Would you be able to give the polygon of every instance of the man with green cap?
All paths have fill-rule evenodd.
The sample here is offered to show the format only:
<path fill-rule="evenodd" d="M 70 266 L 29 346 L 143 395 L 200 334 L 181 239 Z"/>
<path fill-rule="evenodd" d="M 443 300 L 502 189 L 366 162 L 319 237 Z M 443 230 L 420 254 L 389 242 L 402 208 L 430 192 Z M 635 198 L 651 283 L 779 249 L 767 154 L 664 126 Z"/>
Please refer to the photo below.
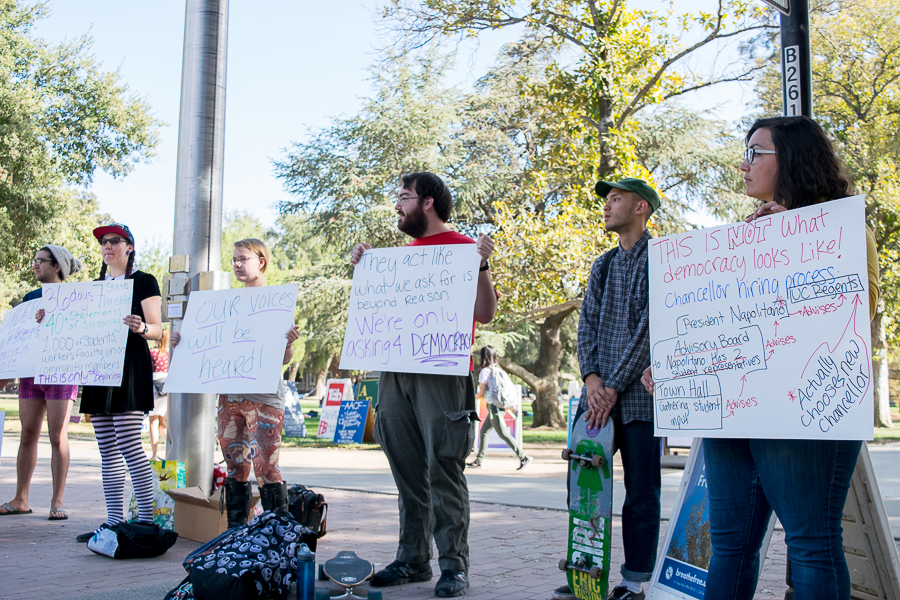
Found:
<path fill-rule="evenodd" d="M 651 237 L 647 229 L 648 218 L 660 207 L 660 199 L 655 190 L 643 180 L 629 178 L 615 182 L 599 181 L 594 188 L 599 197 L 604 198 L 604 228 L 619 235 L 619 245 L 600 256 L 593 265 L 582 305 L 577 338 L 578 360 L 584 384 L 576 419 L 583 413 L 591 429 L 605 426 L 610 417 L 614 424 L 614 452 L 620 451 L 624 473 L 625 497 L 622 513 L 622 526 L 625 561 L 621 568 L 622 581 L 608 597 L 615 600 L 640 600 L 644 598 L 643 583 L 650 581 L 656 558 L 660 521 L 660 441 L 654 437 L 652 397 L 639 381 L 643 370 L 650 365 L 649 327 L 648 244 Z M 567 585 L 554 591 L 555 599 L 575 599 Z"/>

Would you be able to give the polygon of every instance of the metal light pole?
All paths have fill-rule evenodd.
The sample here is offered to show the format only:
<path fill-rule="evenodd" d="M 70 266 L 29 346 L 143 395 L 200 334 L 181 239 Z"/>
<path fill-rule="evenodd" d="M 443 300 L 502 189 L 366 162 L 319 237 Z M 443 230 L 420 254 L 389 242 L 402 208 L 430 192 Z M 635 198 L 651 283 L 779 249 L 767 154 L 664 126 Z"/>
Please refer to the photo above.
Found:
<path fill-rule="evenodd" d="M 230 278 L 216 277 L 214 272 L 221 268 L 222 203 L 227 41 L 228 0 L 187 0 L 186 9 L 176 183 L 173 260 L 184 268 L 170 268 L 187 274 L 180 279 L 174 278 L 165 293 L 168 299 L 184 294 L 186 279 L 190 278 L 190 289 L 218 289 L 230 286 Z M 207 492 L 211 491 L 215 444 L 216 395 L 211 394 L 170 394 L 168 414 L 171 447 L 167 448 L 166 459 L 185 462 L 186 486 L 199 486 Z M 169 312 L 173 332 L 180 330 L 181 320 Z"/>
<path fill-rule="evenodd" d="M 808 0 L 762 0 L 766 3 L 774 7 L 780 12 L 784 116 L 813 116 L 812 98 L 811 56 Z"/>

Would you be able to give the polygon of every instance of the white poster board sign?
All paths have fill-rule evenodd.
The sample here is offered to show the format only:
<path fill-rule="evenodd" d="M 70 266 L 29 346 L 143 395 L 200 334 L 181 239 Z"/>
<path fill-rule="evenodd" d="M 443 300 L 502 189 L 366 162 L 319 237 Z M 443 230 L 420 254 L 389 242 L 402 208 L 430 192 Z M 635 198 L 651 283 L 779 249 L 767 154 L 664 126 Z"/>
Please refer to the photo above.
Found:
<path fill-rule="evenodd" d="M 37 362 L 39 331 L 40 327 L 35 318 L 35 314 L 41 304 L 41 299 L 34 299 L 22 303 L 7 311 L 0 326 L 0 379 L 11 379 L 34 376 Z"/>
<path fill-rule="evenodd" d="M 651 240 L 649 250 L 651 361 L 655 380 L 655 436 L 868 440 L 873 438 L 873 401 L 866 250 L 863 196 L 854 197 L 772 215 L 747 223 L 733 224 Z"/>
<path fill-rule="evenodd" d="M 340 365 L 341 369 L 355 370 L 464 375 L 470 373 L 470 359 L 473 339 L 473 317 L 480 260 L 475 244 L 421 246 L 367 250 L 355 268 L 349 304 L 348 319 Z"/>
<path fill-rule="evenodd" d="M 286 346 L 286 334 L 293 324 L 298 290 L 298 283 L 285 285 L 191 292 L 180 333 L 182 339 L 173 352 L 164 389 L 165 393 L 208 393 L 213 394 L 276 393 L 281 378 L 283 358 Z"/>
<path fill-rule="evenodd" d="M 121 385 L 128 330 L 123 318 L 131 313 L 133 289 L 133 280 L 108 280 L 76 283 L 43 284 L 40 308 L 45 312 L 40 328 L 38 364 L 35 373 L 35 384 L 71 385 L 117 387 Z"/>

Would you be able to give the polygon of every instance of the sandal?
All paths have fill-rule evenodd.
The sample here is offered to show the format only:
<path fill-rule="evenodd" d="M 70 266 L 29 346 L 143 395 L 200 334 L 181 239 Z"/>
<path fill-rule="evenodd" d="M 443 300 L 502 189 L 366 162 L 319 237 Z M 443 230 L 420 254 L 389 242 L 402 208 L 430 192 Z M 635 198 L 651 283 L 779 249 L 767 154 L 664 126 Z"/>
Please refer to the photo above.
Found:
<path fill-rule="evenodd" d="M 64 520 L 68 519 L 67 513 L 63 507 L 51 507 L 49 514 L 49 520 Z"/>
<path fill-rule="evenodd" d="M 23 511 L 15 509 L 10 503 L 5 503 L 0 506 L 5 512 L 0 512 L 0 516 L 15 515 L 21 515 L 32 514 L 33 511 L 30 509 Z"/>

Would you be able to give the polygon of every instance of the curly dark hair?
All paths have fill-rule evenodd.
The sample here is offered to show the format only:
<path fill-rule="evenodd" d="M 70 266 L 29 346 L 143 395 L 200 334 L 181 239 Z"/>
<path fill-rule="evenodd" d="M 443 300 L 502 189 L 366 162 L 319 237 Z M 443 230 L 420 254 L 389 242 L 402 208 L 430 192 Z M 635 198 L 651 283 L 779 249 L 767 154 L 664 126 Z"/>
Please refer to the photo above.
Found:
<path fill-rule="evenodd" d="M 451 193 L 441 178 L 431 172 L 414 172 L 401 176 L 402 187 L 408 189 L 414 189 L 419 197 L 418 203 L 421 207 L 422 200 L 429 197 L 433 198 L 433 208 L 438 217 L 445 223 L 450 219 L 453 208 L 453 201 Z"/>
<path fill-rule="evenodd" d="M 789 210 L 853 195 L 853 187 L 832 144 L 818 123 L 805 116 L 763 118 L 755 120 L 744 141 L 748 143 L 751 137 L 758 129 L 767 129 L 771 134 L 777 158 L 777 167 L 774 200 Z"/>

